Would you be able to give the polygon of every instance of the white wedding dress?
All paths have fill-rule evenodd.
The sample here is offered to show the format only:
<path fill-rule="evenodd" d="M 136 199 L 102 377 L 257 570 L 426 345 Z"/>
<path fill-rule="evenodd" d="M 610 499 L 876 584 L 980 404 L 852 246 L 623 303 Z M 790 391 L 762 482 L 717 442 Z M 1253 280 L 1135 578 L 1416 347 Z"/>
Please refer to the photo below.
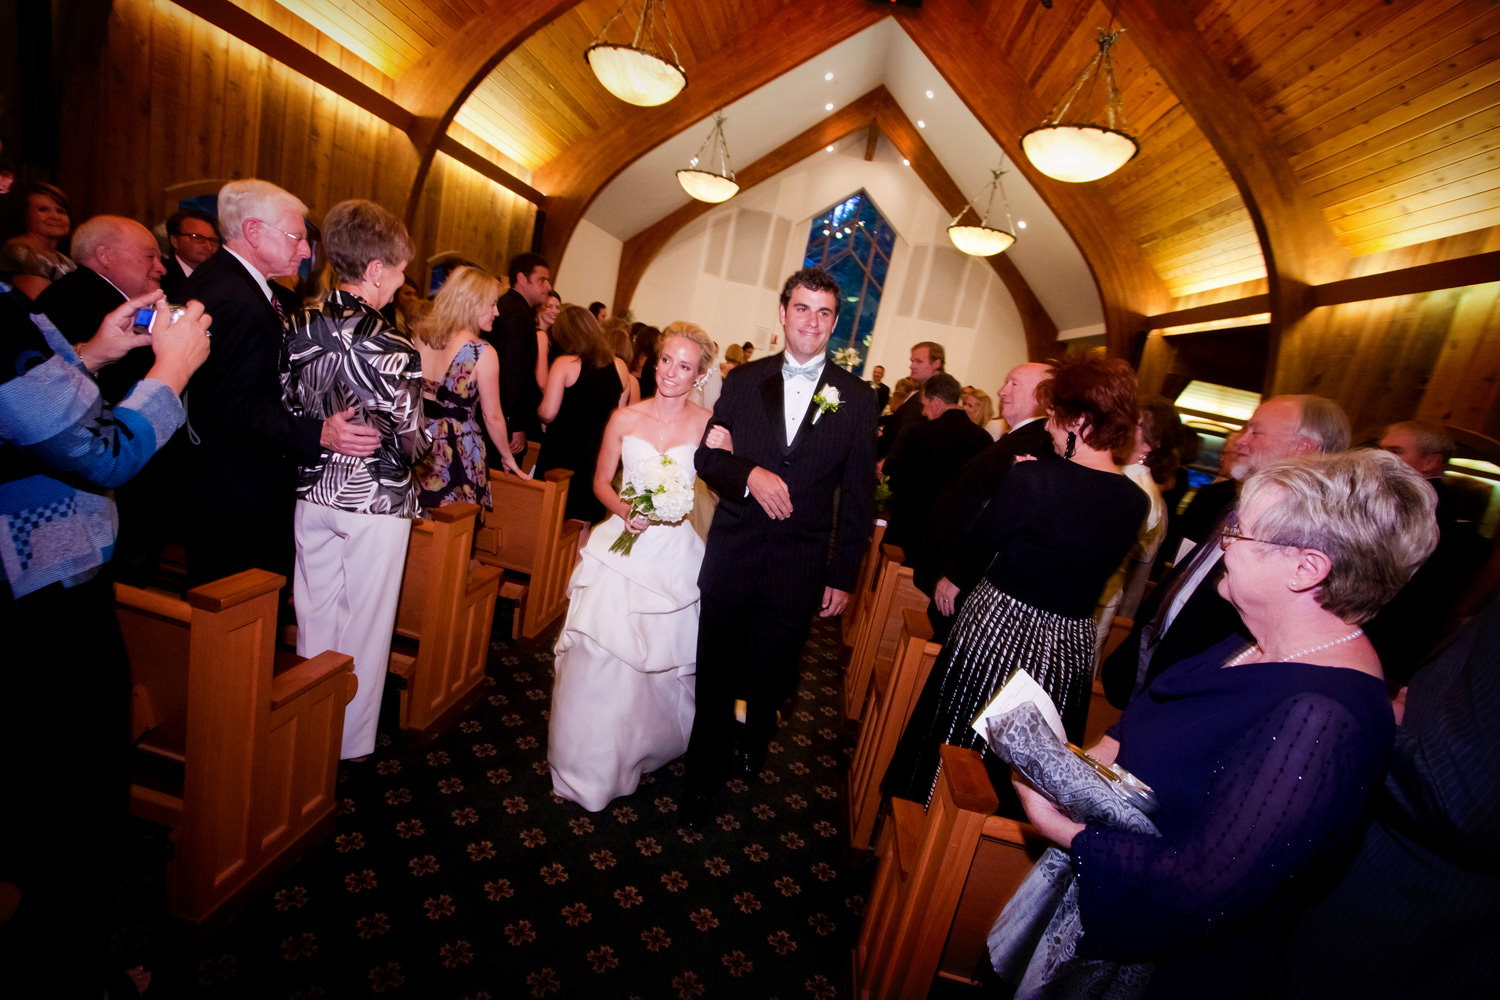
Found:
<path fill-rule="evenodd" d="M 570 603 L 562 632 L 555 647 L 555 678 L 550 711 L 548 753 L 555 793 L 597 813 L 617 797 L 634 793 L 642 773 L 656 770 L 685 752 L 693 722 L 699 601 L 697 579 L 705 545 L 686 518 L 679 524 L 652 524 L 637 539 L 629 556 L 608 551 L 625 527 L 617 515 L 594 528 L 568 586 Z M 635 464 L 661 455 L 644 439 L 627 436 L 622 439 L 622 458 L 627 477 Z M 695 445 L 682 443 L 667 450 L 666 455 L 692 472 Z"/>

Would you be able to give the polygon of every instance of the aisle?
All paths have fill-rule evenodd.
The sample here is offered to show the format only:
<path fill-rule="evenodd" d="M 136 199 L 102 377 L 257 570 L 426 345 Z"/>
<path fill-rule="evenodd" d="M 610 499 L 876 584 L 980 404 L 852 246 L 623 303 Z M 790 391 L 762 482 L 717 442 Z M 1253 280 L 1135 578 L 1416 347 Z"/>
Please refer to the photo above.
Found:
<path fill-rule="evenodd" d="M 369 761 L 340 769 L 341 808 L 335 838 L 315 851 L 188 961 L 189 996 L 336 998 L 380 993 L 421 997 L 740 998 L 833 998 L 840 995 L 873 866 L 849 867 L 840 838 L 840 795 L 853 744 L 836 707 L 844 651 L 835 624 L 819 622 L 804 653 L 799 708 L 781 729 L 766 769 L 757 783 L 732 782 L 713 825 L 701 833 L 679 829 L 680 762 L 646 777 L 637 792 L 595 815 L 553 796 L 545 762 L 546 721 L 551 682 L 551 641 L 494 643 L 486 692 L 462 720 L 427 748 L 408 750 L 384 735 Z M 170 972 L 159 983 L 176 995 Z"/>

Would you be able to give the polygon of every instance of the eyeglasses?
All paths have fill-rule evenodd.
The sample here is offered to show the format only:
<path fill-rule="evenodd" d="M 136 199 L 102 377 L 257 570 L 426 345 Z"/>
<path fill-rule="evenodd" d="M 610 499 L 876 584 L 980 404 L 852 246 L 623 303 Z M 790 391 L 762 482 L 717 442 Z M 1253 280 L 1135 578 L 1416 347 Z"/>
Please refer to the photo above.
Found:
<path fill-rule="evenodd" d="M 262 219 L 256 219 L 263 225 L 281 234 L 296 243 L 308 242 L 307 234 L 298 235 L 284 231 Z"/>
<path fill-rule="evenodd" d="M 200 234 L 188 233 L 172 233 L 173 237 L 185 239 L 189 240 L 196 244 L 213 246 L 217 247 L 221 242 L 219 238 L 215 236 L 205 236 Z"/>
<path fill-rule="evenodd" d="M 1279 546 L 1283 544 L 1269 540 L 1256 538 L 1240 533 L 1236 527 L 1226 526 L 1222 531 L 1219 541 L 1221 550 L 1227 551 L 1231 542 L 1244 540 Z"/>

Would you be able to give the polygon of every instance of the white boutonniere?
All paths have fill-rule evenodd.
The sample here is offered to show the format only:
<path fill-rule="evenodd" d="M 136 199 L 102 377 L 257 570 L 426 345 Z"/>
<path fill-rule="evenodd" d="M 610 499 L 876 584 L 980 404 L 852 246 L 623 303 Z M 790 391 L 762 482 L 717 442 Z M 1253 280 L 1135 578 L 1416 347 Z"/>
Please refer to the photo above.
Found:
<path fill-rule="evenodd" d="M 814 425 L 825 412 L 836 412 L 841 404 L 841 398 L 837 388 L 831 385 L 824 385 L 824 387 L 816 393 L 813 400 L 819 410 L 813 417 Z"/>

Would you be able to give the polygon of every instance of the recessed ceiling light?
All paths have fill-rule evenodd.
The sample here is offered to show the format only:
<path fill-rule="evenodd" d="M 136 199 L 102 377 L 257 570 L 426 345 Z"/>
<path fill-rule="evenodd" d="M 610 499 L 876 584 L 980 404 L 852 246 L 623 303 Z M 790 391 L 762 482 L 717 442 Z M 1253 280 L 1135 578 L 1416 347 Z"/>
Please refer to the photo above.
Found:
<path fill-rule="evenodd" d="M 834 104 L 830 102 L 825 105 L 825 111 L 830 111 L 834 110 Z"/>
<path fill-rule="evenodd" d="M 825 81 L 832 81 L 834 78 L 834 74 L 831 72 L 827 72 L 824 77 Z"/>
<path fill-rule="evenodd" d="M 1018 228 L 1023 229 L 1027 228 L 1027 223 L 1023 220 L 1019 220 L 1016 224 Z"/>
<path fill-rule="evenodd" d="M 927 99 L 934 99 L 935 96 L 933 90 L 928 90 L 925 92 Z"/>
<path fill-rule="evenodd" d="M 910 162 L 909 159 L 903 158 L 902 160 L 903 166 L 910 166 Z"/>
<path fill-rule="evenodd" d="M 917 120 L 917 126 L 920 128 L 925 129 L 926 125 L 925 121 L 921 120 Z"/>
<path fill-rule="evenodd" d="M 830 153 L 834 153 L 834 145 L 830 145 L 826 147 L 826 152 Z"/>

